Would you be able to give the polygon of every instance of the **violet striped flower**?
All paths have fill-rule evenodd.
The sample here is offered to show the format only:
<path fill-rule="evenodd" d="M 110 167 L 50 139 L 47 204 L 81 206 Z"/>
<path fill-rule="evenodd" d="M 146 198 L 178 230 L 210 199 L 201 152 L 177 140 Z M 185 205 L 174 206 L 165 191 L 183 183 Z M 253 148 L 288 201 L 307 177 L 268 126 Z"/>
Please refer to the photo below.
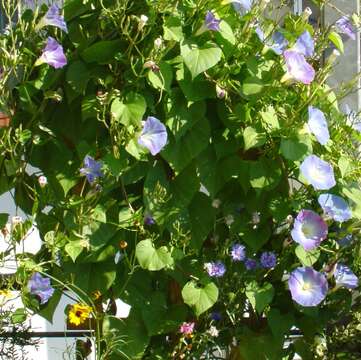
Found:
<path fill-rule="evenodd" d="M 54 4 L 49 7 L 49 8 L 47 12 L 43 18 L 41 20 L 38 26 L 38 28 L 42 28 L 41 27 L 50 25 L 51 26 L 57 27 L 67 33 L 68 32 L 67 25 L 65 21 L 63 16 L 61 15 L 59 7 L 55 4 Z"/>
<path fill-rule="evenodd" d="M 312 37 L 308 31 L 305 31 L 297 40 L 295 44 L 291 50 L 296 51 L 306 57 L 310 57 L 313 56 L 314 52 L 314 41 Z"/>
<path fill-rule="evenodd" d="M 336 182 L 334 176 L 333 168 L 328 162 L 324 161 L 315 155 L 308 155 L 304 160 L 300 166 L 301 173 L 306 180 L 313 186 L 315 190 L 327 190 L 335 186 Z"/>
<path fill-rule="evenodd" d="M 46 63 L 56 69 L 64 67 L 67 63 L 67 60 L 64 54 L 63 48 L 54 38 L 50 37 L 48 37 L 46 45 L 40 58 L 36 61 L 35 65 L 40 65 L 44 63 Z"/>
<path fill-rule="evenodd" d="M 315 136 L 318 141 L 321 145 L 326 145 L 330 137 L 329 133 L 328 126 L 324 113 L 320 110 L 319 109 L 309 105 L 308 110 L 308 126 L 310 130 Z"/>
<path fill-rule="evenodd" d="M 167 131 L 165 125 L 156 118 L 151 116 L 149 116 L 144 123 L 142 131 L 138 139 L 139 144 L 145 147 L 150 151 L 153 156 L 159 153 L 163 149 L 167 142 Z"/>
<path fill-rule="evenodd" d="M 204 24 L 204 27 L 212 31 L 219 31 L 220 29 L 219 25 L 221 21 L 220 19 L 216 19 L 212 11 L 207 11 Z"/>
<path fill-rule="evenodd" d="M 318 199 L 318 201 L 324 212 L 336 221 L 343 222 L 349 220 L 352 216 L 351 210 L 349 206 L 346 201 L 342 198 L 336 195 L 330 194 L 321 194 Z"/>
<path fill-rule="evenodd" d="M 340 287 L 344 287 L 349 289 L 353 289 L 357 287 L 358 285 L 358 277 L 353 273 L 349 267 L 340 263 L 337 263 L 334 272 L 333 276 L 334 276 L 336 284 L 336 286 Z"/>
<path fill-rule="evenodd" d="M 328 232 L 328 226 L 320 216 L 314 212 L 310 210 L 301 210 L 297 216 L 294 222 L 294 226 L 291 232 L 291 236 L 293 240 L 303 246 L 303 248 L 307 251 L 311 250 L 319 246 L 322 241 L 326 239 Z"/>
<path fill-rule="evenodd" d="M 287 78 L 293 79 L 301 82 L 305 84 L 310 84 L 314 79 L 315 75 L 315 71 L 311 65 L 306 61 L 304 56 L 298 52 L 293 50 L 287 50 L 283 53 L 287 68 Z"/>
<path fill-rule="evenodd" d="M 37 272 L 33 274 L 28 283 L 28 288 L 30 293 L 39 297 L 40 299 L 40 304 L 44 304 L 47 303 L 55 291 L 50 282 L 50 278 L 43 277 L 40 273 Z"/>
<path fill-rule="evenodd" d="M 328 290 L 328 285 L 326 276 L 310 267 L 299 267 L 293 271 L 290 275 L 288 282 L 289 289 L 291 293 L 292 299 L 297 303 L 305 307 L 317 306 L 319 304 L 324 300 L 327 294 Z"/>

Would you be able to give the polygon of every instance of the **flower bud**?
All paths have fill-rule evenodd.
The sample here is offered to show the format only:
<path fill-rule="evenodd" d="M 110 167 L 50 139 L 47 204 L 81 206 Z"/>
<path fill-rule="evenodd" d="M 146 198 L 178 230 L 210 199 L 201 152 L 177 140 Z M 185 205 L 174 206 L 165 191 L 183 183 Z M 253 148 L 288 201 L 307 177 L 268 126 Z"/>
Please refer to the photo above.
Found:
<path fill-rule="evenodd" d="M 231 226 L 234 221 L 234 217 L 231 215 L 227 215 L 225 218 L 225 223 L 229 226 Z"/>
<path fill-rule="evenodd" d="M 304 21 L 308 21 L 309 18 L 312 13 L 312 11 L 310 7 L 306 7 L 303 12 L 302 17 Z"/>
<path fill-rule="evenodd" d="M 214 199 L 212 202 L 212 207 L 217 208 L 215 209 L 219 208 L 219 207 L 221 204 L 221 200 L 219 199 Z"/>
<path fill-rule="evenodd" d="M 163 43 L 163 41 L 161 37 L 159 37 L 154 40 L 154 45 L 156 49 L 160 49 L 162 47 Z"/>
<path fill-rule="evenodd" d="M 46 177 L 42 175 L 43 176 L 39 176 L 38 178 L 38 182 L 40 186 L 41 188 L 42 186 L 42 188 L 46 186 L 48 182 Z"/>
<path fill-rule="evenodd" d="M 13 217 L 12 218 L 12 223 L 13 225 L 17 225 L 21 223 L 22 221 L 22 217 L 20 216 L 15 216 Z"/>
<path fill-rule="evenodd" d="M 148 17 L 145 15 L 141 15 L 140 18 L 138 28 L 140 30 L 142 30 L 148 21 Z"/>
<path fill-rule="evenodd" d="M 221 88 L 220 86 L 216 85 L 216 92 L 217 96 L 219 99 L 223 99 L 226 95 L 226 93 L 225 89 Z"/>

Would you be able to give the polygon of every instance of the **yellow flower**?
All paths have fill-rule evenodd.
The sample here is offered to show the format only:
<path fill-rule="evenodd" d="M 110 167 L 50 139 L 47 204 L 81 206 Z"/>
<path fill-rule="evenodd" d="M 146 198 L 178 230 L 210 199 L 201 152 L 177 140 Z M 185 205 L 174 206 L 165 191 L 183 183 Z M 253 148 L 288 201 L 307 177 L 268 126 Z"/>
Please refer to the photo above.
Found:
<path fill-rule="evenodd" d="M 6 298 L 7 298 L 7 299 L 12 297 L 12 291 L 11 291 L 7 289 L 3 289 L 1 290 L 0 291 L 0 296 L 2 296 Z"/>
<path fill-rule="evenodd" d="M 75 325 L 77 326 L 84 323 L 90 316 L 92 308 L 87 305 L 83 304 L 76 304 L 72 305 L 68 315 L 69 321 L 70 323 Z"/>
<path fill-rule="evenodd" d="M 92 299 L 97 300 L 102 296 L 101 292 L 98 290 L 94 291 L 91 293 L 91 295 Z"/>

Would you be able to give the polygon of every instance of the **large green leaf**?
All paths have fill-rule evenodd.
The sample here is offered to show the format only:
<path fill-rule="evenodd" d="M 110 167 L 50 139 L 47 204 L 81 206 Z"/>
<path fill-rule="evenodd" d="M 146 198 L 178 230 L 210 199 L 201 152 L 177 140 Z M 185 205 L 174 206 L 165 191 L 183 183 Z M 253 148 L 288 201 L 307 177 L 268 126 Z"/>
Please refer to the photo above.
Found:
<path fill-rule="evenodd" d="M 112 103 L 111 108 L 111 112 L 114 119 L 118 121 L 122 124 L 126 126 L 133 125 L 137 127 L 140 126 L 141 121 L 146 110 L 146 102 L 143 96 L 133 92 L 129 92 L 123 99 L 116 98 Z"/>
<path fill-rule="evenodd" d="M 181 55 L 187 67 L 191 73 L 193 79 L 198 75 L 207 70 L 211 68 L 215 65 L 221 60 L 222 52 L 220 48 L 215 45 L 211 43 L 206 44 L 201 47 L 194 43 L 183 43 L 181 46 Z"/>
<path fill-rule="evenodd" d="M 271 159 L 266 159 L 265 158 L 250 162 L 250 168 L 249 173 L 251 186 L 256 189 L 270 190 L 271 189 L 278 185 L 278 184 L 281 179 L 281 169 L 278 165 L 276 161 L 272 161 Z"/>
<path fill-rule="evenodd" d="M 243 131 L 244 145 L 244 150 L 246 151 L 254 147 L 259 147 L 263 145 L 266 141 L 266 138 L 265 133 L 257 131 L 255 128 L 249 126 L 249 127 L 245 128 L 244 133 Z"/>
<path fill-rule="evenodd" d="M 171 267 L 174 262 L 169 251 L 165 245 L 157 249 L 154 247 L 153 242 L 149 239 L 143 240 L 138 243 L 136 247 L 136 256 L 141 267 L 150 271 L 158 271 L 166 267 Z"/>
<path fill-rule="evenodd" d="M 182 41 L 184 36 L 182 30 L 182 26 L 181 21 L 179 17 L 171 16 L 165 20 L 164 26 L 163 24 L 164 34 L 164 39 L 167 40 L 173 40 L 178 42 Z"/>
<path fill-rule="evenodd" d="M 198 316 L 200 315 L 212 307 L 216 302 L 218 298 L 218 289 L 216 285 L 211 282 L 203 286 L 198 285 L 195 281 L 190 281 L 182 288 L 182 296 L 185 303 L 194 309 L 196 315 Z"/>
<path fill-rule="evenodd" d="M 0 229 L 4 228 L 8 220 L 9 214 L 5 213 L 0 213 Z"/>
<path fill-rule="evenodd" d="M 317 249 L 307 251 L 300 245 L 298 245 L 295 250 L 295 253 L 297 257 L 301 262 L 304 266 L 311 266 L 315 263 L 316 263 L 320 255 L 320 251 Z"/>
<path fill-rule="evenodd" d="M 66 77 L 66 81 L 75 92 L 80 94 L 84 94 L 88 82 L 90 77 L 90 73 L 87 68 L 85 64 L 81 61 L 76 61 L 72 63 L 71 63 L 69 67 L 67 68 Z"/>
<path fill-rule="evenodd" d="M 114 59 L 115 54 L 120 51 L 121 41 L 119 40 L 107 40 L 105 41 L 100 41 L 92 45 L 86 49 L 82 53 L 82 58 L 87 62 L 96 62 L 102 64 L 108 63 Z"/>
<path fill-rule="evenodd" d="M 255 280 L 246 285 L 246 295 L 252 306 L 260 315 L 265 307 L 270 304 L 274 296 L 274 289 L 271 283 L 264 283 L 261 287 Z"/>
<path fill-rule="evenodd" d="M 306 155 L 312 153 L 312 144 L 310 138 L 304 135 L 304 136 L 293 137 L 281 140 L 280 151 L 283 156 L 287 159 L 294 161 L 298 161 L 303 159 Z"/>
<path fill-rule="evenodd" d="M 263 89 L 264 84 L 263 84 L 262 80 L 256 77 L 249 77 L 244 80 L 244 82 L 242 88 L 243 93 L 247 96 L 256 95 L 260 93 Z"/>

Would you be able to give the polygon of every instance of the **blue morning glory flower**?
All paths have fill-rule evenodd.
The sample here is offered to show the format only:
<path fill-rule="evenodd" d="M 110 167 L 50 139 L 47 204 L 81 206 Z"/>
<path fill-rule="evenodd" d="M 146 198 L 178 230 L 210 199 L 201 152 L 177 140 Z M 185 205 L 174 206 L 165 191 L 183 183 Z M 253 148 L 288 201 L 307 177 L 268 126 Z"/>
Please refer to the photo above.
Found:
<path fill-rule="evenodd" d="M 323 112 L 317 108 L 313 107 L 314 106 L 309 106 L 308 109 L 308 116 L 309 114 L 308 122 L 308 126 L 311 132 L 314 134 L 318 141 L 321 145 L 325 145 L 328 141 L 330 137 L 327 122 Z"/>
<path fill-rule="evenodd" d="M 306 57 L 310 57 L 313 56 L 314 52 L 314 41 L 312 37 L 308 31 L 305 31 L 297 40 L 295 44 L 292 49 L 293 50 L 298 52 Z"/>
<path fill-rule="evenodd" d="M 43 18 L 40 22 L 39 27 L 50 25 L 50 26 L 54 26 L 59 28 L 65 32 L 68 32 L 67 25 L 65 21 L 63 16 L 61 15 L 59 7 L 55 4 L 52 4 Z"/>
<path fill-rule="evenodd" d="M 310 84 L 314 79 L 315 75 L 315 71 L 311 65 L 306 61 L 304 55 L 296 51 L 292 50 L 287 50 L 283 53 L 287 68 L 287 77 L 301 82 L 304 84 Z"/>
<path fill-rule="evenodd" d="M 263 252 L 261 255 L 260 260 L 261 266 L 264 268 L 269 269 L 275 267 L 277 262 L 277 258 L 274 252 Z"/>
<path fill-rule="evenodd" d="M 328 190 L 336 185 L 332 166 L 315 155 L 310 155 L 305 158 L 300 167 L 301 173 L 306 180 L 313 186 L 315 190 Z"/>
<path fill-rule="evenodd" d="M 352 216 L 351 210 L 349 206 L 346 201 L 342 198 L 336 195 L 330 194 L 321 194 L 318 199 L 320 205 L 326 214 L 333 218 L 335 221 L 342 222 L 349 220 Z"/>
<path fill-rule="evenodd" d="M 231 254 L 232 260 L 235 261 L 243 261 L 246 257 L 245 246 L 244 246 L 240 244 L 234 244 L 232 247 Z"/>
<path fill-rule="evenodd" d="M 206 262 L 204 266 L 209 276 L 214 277 L 221 277 L 225 274 L 226 270 L 225 266 L 221 261 L 217 261 L 215 262 L 211 262 L 207 263 Z"/>
<path fill-rule="evenodd" d="M 328 232 L 328 227 L 324 220 L 319 215 L 314 212 L 310 210 L 301 210 L 297 216 L 294 222 L 294 226 L 291 232 L 291 236 L 293 240 L 301 245 L 307 251 L 311 250 L 319 246 L 322 241 L 326 239 Z"/>
<path fill-rule="evenodd" d="M 288 282 L 289 289 L 291 293 L 292 299 L 297 303 L 305 307 L 309 307 L 316 306 L 322 302 L 325 298 L 327 294 L 328 290 L 328 284 L 326 276 L 310 267 L 299 267 L 294 270 L 290 275 Z"/>
<path fill-rule="evenodd" d="M 40 57 L 36 62 L 36 65 L 39 65 L 43 63 L 46 63 L 56 69 L 64 67 L 67 63 L 67 60 L 64 54 L 63 48 L 54 38 L 50 37 L 48 37 L 46 45 Z"/>
<path fill-rule="evenodd" d="M 263 42 L 272 50 L 278 55 L 281 55 L 284 51 L 288 45 L 288 42 L 281 32 L 277 31 L 273 33 L 271 39 L 266 39 L 265 35 L 262 29 L 258 26 L 257 26 L 255 30 L 256 33 L 261 42 Z"/>
<path fill-rule="evenodd" d="M 90 184 L 93 184 L 97 178 L 105 176 L 101 170 L 102 167 L 102 163 L 100 162 L 95 161 L 91 156 L 87 155 L 86 155 L 84 159 L 84 167 L 80 169 L 80 173 L 85 176 Z"/>
<path fill-rule="evenodd" d="M 167 142 L 167 131 L 165 125 L 156 118 L 151 116 L 149 116 L 144 123 L 143 129 L 138 139 L 139 144 L 145 147 L 150 151 L 153 156 L 159 153 L 163 149 Z"/>
<path fill-rule="evenodd" d="M 234 9 L 238 12 L 243 15 L 250 11 L 253 3 L 253 0 L 234 0 L 230 1 L 226 1 L 222 2 L 225 3 L 232 2 L 233 4 Z"/>
<path fill-rule="evenodd" d="M 48 302 L 49 298 L 50 299 L 54 292 L 54 288 L 51 286 L 50 279 L 42 276 L 40 273 L 37 272 L 33 274 L 28 283 L 28 288 L 30 293 L 39 297 L 40 299 L 40 304 L 44 304 Z"/>
<path fill-rule="evenodd" d="M 358 285 L 358 279 L 356 275 L 350 270 L 350 268 L 345 265 L 338 263 L 337 262 L 333 276 L 334 275 L 336 286 L 340 287 L 344 287 L 349 289 L 353 289 L 357 287 Z"/>
<path fill-rule="evenodd" d="M 220 29 L 219 25 L 221 21 L 220 19 L 216 19 L 212 11 L 207 11 L 205 19 L 204 25 L 208 30 L 215 31 L 219 31 Z"/>

